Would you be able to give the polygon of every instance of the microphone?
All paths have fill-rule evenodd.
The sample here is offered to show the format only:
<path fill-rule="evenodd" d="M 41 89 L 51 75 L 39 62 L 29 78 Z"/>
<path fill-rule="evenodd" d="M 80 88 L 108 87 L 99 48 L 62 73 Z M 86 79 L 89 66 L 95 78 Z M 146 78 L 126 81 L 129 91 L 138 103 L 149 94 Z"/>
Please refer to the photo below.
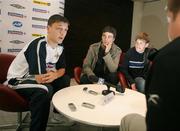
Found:
<path fill-rule="evenodd" d="M 113 87 L 117 90 L 115 91 L 121 92 L 119 93 L 124 93 L 125 91 L 125 89 L 119 85 L 114 85 L 105 81 L 101 78 L 99 78 L 93 75 L 91 75 L 90 74 L 89 79 L 92 83 L 98 83 L 106 85 L 108 88 Z"/>

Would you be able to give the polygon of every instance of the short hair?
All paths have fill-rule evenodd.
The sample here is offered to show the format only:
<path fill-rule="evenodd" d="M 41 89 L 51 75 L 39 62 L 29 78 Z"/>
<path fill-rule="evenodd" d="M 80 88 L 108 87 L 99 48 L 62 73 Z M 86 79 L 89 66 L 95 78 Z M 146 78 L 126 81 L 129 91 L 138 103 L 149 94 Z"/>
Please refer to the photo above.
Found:
<path fill-rule="evenodd" d="M 59 22 L 63 22 L 68 24 L 69 27 L 69 23 L 70 24 L 68 19 L 65 17 L 58 14 L 56 14 L 51 16 L 50 17 L 48 20 L 48 25 L 50 26 L 54 23 Z"/>
<path fill-rule="evenodd" d="M 107 26 L 103 28 L 102 33 L 102 34 L 106 32 L 109 32 L 113 34 L 114 38 L 116 38 L 116 29 L 114 27 L 110 26 Z"/>
<path fill-rule="evenodd" d="M 148 43 L 150 42 L 149 35 L 148 34 L 144 32 L 141 32 L 136 36 L 135 41 L 139 39 L 145 40 L 147 44 Z"/>
<path fill-rule="evenodd" d="M 180 0 L 168 0 L 168 5 L 167 6 L 169 11 L 170 11 L 174 14 L 174 18 L 172 19 L 175 19 L 177 15 L 177 14 L 180 10 Z"/>

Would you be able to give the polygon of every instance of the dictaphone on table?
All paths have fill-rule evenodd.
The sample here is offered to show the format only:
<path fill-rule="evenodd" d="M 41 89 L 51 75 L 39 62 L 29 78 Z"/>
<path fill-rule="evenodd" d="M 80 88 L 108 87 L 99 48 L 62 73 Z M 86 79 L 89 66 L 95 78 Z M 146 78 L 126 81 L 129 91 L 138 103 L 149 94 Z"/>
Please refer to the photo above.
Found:
<path fill-rule="evenodd" d="M 84 103 L 83 101 L 82 106 L 90 109 L 94 109 L 95 107 L 95 105 L 85 102 Z"/>
<path fill-rule="evenodd" d="M 98 95 L 98 93 L 92 90 L 90 90 L 87 92 L 93 95 Z"/>
<path fill-rule="evenodd" d="M 92 90 L 88 90 L 88 87 L 84 87 L 83 90 L 84 92 L 88 92 L 90 94 L 94 95 L 98 95 L 98 92 Z"/>
<path fill-rule="evenodd" d="M 69 106 L 70 110 L 74 112 L 75 110 L 76 112 L 76 105 L 75 107 L 74 103 L 68 103 L 68 108 Z"/>

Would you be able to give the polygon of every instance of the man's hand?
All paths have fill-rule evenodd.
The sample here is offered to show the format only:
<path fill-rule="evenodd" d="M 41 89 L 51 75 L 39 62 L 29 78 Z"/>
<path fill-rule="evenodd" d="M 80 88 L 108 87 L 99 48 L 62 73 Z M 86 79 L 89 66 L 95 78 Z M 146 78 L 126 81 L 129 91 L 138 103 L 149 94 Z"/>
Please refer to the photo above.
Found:
<path fill-rule="evenodd" d="M 44 83 L 46 81 L 43 81 L 43 79 L 45 76 L 44 75 L 46 74 L 41 74 L 39 75 L 35 75 L 35 78 L 36 82 L 40 84 L 40 83 Z"/>
<path fill-rule="evenodd" d="M 39 83 L 50 83 L 56 79 L 58 78 L 57 72 L 50 71 L 45 74 L 35 75 L 35 78 L 37 82 L 37 83 L 41 84 Z"/>
<path fill-rule="evenodd" d="M 106 44 L 105 47 L 105 54 L 107 54 L 110 50 L 112 46 L 112 43 L 108 43 L 110 44 Z"/>
<path fill-rule="evenodd" d="M 45 75 L 44 73 L 44 77 L 42 79 L 43 82 L 46 83 L 50 83 L 56 79 L 58 78 L 58 76 L 57 72 L 51 71 L 47 72 Z"/>

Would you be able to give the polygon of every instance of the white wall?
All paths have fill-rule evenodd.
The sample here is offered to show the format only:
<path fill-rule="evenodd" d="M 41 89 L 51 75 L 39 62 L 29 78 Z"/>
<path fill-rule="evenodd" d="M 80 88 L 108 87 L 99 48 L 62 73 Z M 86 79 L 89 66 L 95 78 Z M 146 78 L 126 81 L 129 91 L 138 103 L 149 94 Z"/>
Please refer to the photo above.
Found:
<path fill-rule="evenodd" d="M 166 5 L 166 1 L 164 0 L 160 0 L 162 1 L 158 1 L 149 3 L 144 3 L 144 8 L 142 20 L 142 31 L 149 33 L 151 40 L 151 42 L 152 46 L 158 49 L 162 47 L 163 46 L 168 43 L 167 26 L 166 13 L 164 9 L 165 5 Z"/>
<path fill-rule="evenodd" d="M 131 40 L 132 42 L 131 46 L 133 46 L 133 41 L 138 32 L 141 31 L 147 32 L 150 36 L 151 44 L 151 46 L 156 48 L 158 49 L 162 47 L 166 44 L 168 43 L 167 28 L 166 13 L 164 9 L 165 5 L 166 5 L 166 1 L 164 0 L 152 2 L 145 3 L 141 0 L 134 0 L 134 9 L 133 20 L 132 35 Z M 141 26 L 138 25 L 141 24 Z"/>
<path fill-rule="evenodd" d="M 144 7 L 144 3 L 143 1 L 139 1 L 137 0 L 138 1 L 134 1 L 133 16 L 132 27 L 131 42 L 131 46 L 134 46 L 133 42 L 134 44 L 134 39 L 139 32 L 141 32 L 142 20 Z"/>

